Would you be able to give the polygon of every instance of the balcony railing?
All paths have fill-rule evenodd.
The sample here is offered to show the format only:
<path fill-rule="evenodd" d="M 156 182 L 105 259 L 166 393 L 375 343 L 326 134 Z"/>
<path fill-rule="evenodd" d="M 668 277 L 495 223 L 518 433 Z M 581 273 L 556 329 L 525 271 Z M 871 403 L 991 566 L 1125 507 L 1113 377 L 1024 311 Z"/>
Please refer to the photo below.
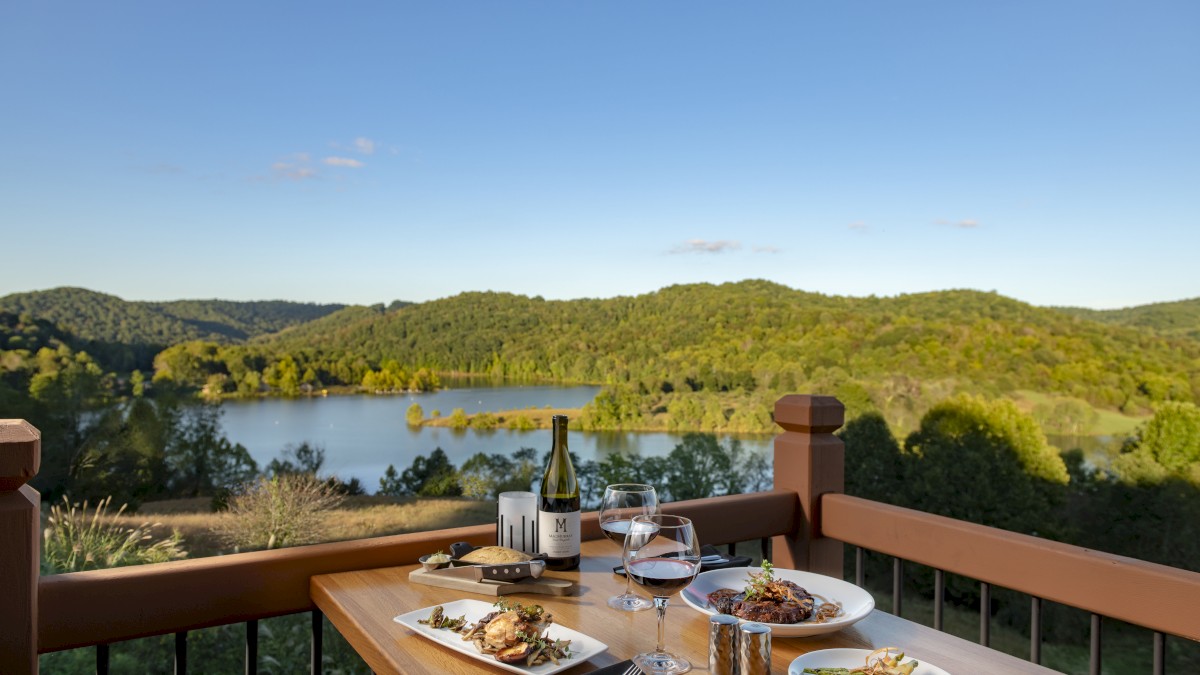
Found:
<path fill-rule="evenodd" d="M 1040 606 L 1044 599 L 1092 612 L 1092 672 L 1100 673 L 1100 617 L 1124 621 L 1153 630 L 1153 673 L 1164 673 L 1167 635 L 1200 641 L 1200 574 L 843 495 L 843 445 L 834 433 L 843 423 L 844 407 L 832 397 L 791 395 L 777 401 L 774 418 L 784 431 L 775 439 L 773 491 L 670 503 L 663 510 L 688 516 L 696 522 L 700 540 L 717 545 L 770 537 L 774 564 L 842 577 L 846 543 L 857 547 L 858 581 L 862 582 L 862 551 L 867 549 L 895 557 L 898 573 L 905 559 L 935 568 L 935 627 L 941 628 L 941 594 L 945 571 L 977 579 L 985 596 L 994 585 L 1032 595 L 1031 660 L 1040 661 Z M 40 511 L 38 494 L 25 483 L 38 472 L 41 440 L 35 428 L 19 420 L 0 421 L 0 575 L 6 591 L 0 595 L 0 661 L 6 674 L 37 673 L 38 654 L 94 645 L 98 672 L 107 672 L 107 644 L 134 638 L 168 634 L 176 635 L 175 672 L 187 672 L 187 631 L 233 623 L 246 623 L 246 673 L 254 672 L 258 620 L 298 612 L 313 612 L 312 670 L 317 673 L 321 662 L 321 618 L 309 597 L 309 579 L 312 575 L 414 563 L 420 555 L 456 542 L 491 543 L 493 527 L 478 526 L 156 564 L 39 577 Z M 584 539 L 601 537 L 595 512 L 584 516 Z M 984 601 L 981 611 L 981 642 L 987 644 L 990 614 Z M 899 608 L 901 574 L 895 575 L 894 607 Z"/>

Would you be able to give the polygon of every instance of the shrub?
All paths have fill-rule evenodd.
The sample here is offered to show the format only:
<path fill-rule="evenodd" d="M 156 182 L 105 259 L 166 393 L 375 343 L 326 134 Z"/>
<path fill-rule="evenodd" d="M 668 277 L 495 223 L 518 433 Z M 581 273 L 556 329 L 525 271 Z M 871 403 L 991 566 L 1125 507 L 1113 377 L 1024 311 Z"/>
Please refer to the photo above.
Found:
<path fill-rule="evenodd" d="M 414 403 L 407 409 L 406 416 L 406 421 L 409 426 L 419 426 L 422 424 L 424 417 L 424 413 L 422 408 L 418 403 Z"/>
<path fill-rule="evenodd" d="M 150 522 L 135 527 L 127 527 L 115 522 L 127 506 L 123 504 L 115 515 L 108 516 L 111 497 L 101 500 L 92 511 L 86 501 L 81 505 L 73 504 L 64 496 L 62 506 L 51 505 L 48 525 L 43 532 L 42 563 L 43 573 L 50 574 L 163 562 L 183 558 L 187 555 L 178 532 L 173 532 L 169 538 L 158 539 L 152 534 Z"/>
<path fill-rule="evenodd" d="M 343 499 L 327 482 L 307 474 L 286 474 L 262 478 L 245 486 L 228 499 L 229 516 L 216 531 L 238 550 L 271 549 L 313 543 L 325 539 L 321 513 L 339 505 Z"/>

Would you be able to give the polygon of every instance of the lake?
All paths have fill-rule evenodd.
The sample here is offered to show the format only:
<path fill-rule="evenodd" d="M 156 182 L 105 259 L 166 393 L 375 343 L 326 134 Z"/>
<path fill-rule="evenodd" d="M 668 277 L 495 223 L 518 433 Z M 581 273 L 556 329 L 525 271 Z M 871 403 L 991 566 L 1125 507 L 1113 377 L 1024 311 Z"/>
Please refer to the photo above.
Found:
<path fill-rule="evenodd" d="M 404 415 L 411 404 L 419 403 L 428 417 L 434 409 L 447 416 L 456 407 L 469 414 L 531 408 L 580 408 L 594 398 L 601 388 L 596 386 L 511 386 L 505 385 L 445 389 L 434 392 L 384 396 L 356 395 L 287 399 L 263 399 L 225 402 L 222 425 L 225 434 L 231 442 L 243 444 L 261 467 L 280 455 L 285 446 L 308 442 L 325 447 L 326 458 L 323 472 L 346 480 L 357 477 L 370 492 L 374 492 L 389 463 L 402 471 L 419 455 L 427 455 L 439 446 L 456 466 L 477 453 L 510 455 L 522 447 L 536 448 L 540 456 L 552 445 L 549 429 L 526 431 L 497 430 L 486 431 L 407 426 Z M 681 434 L 630 432 L 571 432 L 568 439 L 569 448 L 583 460 L 600 460 L 610 455 L 665 456 L 683 439 Z M 771 449 L 772 436 L 739 437 L 748 450 Z"/>

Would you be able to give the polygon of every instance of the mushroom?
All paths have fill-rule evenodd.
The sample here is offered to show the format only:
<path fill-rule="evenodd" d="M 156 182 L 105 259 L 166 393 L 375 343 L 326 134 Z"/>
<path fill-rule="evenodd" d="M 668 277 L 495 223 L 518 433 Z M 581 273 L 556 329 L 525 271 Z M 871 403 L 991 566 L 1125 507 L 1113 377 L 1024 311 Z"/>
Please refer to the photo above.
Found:
<path fill-rule="evenodd" d="M 527 659 L 531 653 L 534 647 L 532 643 L 521 641 L 509 647 L 506 647 L 497 651 L 495 655 L 496 660 L 508 664 L 523 664 Z"/>

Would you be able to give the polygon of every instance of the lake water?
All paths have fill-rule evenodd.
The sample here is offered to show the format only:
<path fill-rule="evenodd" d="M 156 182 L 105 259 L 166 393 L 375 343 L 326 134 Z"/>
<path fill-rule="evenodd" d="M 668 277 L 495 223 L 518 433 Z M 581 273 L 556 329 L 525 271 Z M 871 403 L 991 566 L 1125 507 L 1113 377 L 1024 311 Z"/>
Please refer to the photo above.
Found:
<path fill-rule="evenodd" d="M 469 414 L 531 408 L 580 408 L 594 398 L 601 388 L 594 386 L 497 386 L 485 385 L 445 389 L 428 393 L 382 396 L 358 395 L 287 399 L 263 399 L 225 402 L 222 425 L 227 438 L 246 447 L 261 467 L 280 455 L 285 446 L 308 442 L 324 446 L 326 453 L 325 471 L 346 480 L 356 476 L 373 493 L 389 463 L 402 471 L 419 455 L 427 455 L 440 446 L 456 466 L 477 453 L 510 455 L 522 447 L 534 447 L 540 455 L 550 448 L 550 430 L 517 431 L 503 430 L 485 431 L 427 427 L 410 428 L 404 418 L 409 405 L 419 402 L 427 416 L 436 409 L 446 416 L 457 407 Z M 643 456 L 665 456 L 683 439 L 680 434 L 632 432 L 570 432 L 568 445 L 580 458 L 600 460 L 612 454 Z M 1081 448 L 1089 465 L 1108 466 L 1111 442 L 1108 438 L 1049 436 L 1050 442 L 1061 449 Z M 747 450 L 771 450 L 772 436 L 739 436 Z"/>
<path fill-rule="evenodd" d="M 261 467 L 280 455 L 285 446 L 308 442 L 323 446 L 327 457 L 323 471 L 347 480 L 355 476 L 373 493 L 389 463 L 403 471 L 417 455 L 427 455 L 439 446 L 456 466 L 477 453 L 510 455 L 524 446 L 538 449 L 539 457 L 551 447 L 550 430 L 517 431 L 505 430 L 483 431 L 428 427 L 409 428 L 404 417 L 411 403 L 419 403 L 427 416 L 435 409 L 448 416 L 454 408 L 463 408 L 467 414 L 532 408 L 579 408 L 592 400 L 601 388 L 594 386 L 477 386 L 406 395 L 375 396 L 365 395 L 225 402 L 222 424 L 227 439 L 245 446 Z M 602 459 L 612 454 L 665 457 L 682 439 L 680 434 L 660 433 L 571 431 L 568 441 L 570 449 L 583 460 Z M 770 449 L 772 437 L 740 437 L 747 450 Z"/>

